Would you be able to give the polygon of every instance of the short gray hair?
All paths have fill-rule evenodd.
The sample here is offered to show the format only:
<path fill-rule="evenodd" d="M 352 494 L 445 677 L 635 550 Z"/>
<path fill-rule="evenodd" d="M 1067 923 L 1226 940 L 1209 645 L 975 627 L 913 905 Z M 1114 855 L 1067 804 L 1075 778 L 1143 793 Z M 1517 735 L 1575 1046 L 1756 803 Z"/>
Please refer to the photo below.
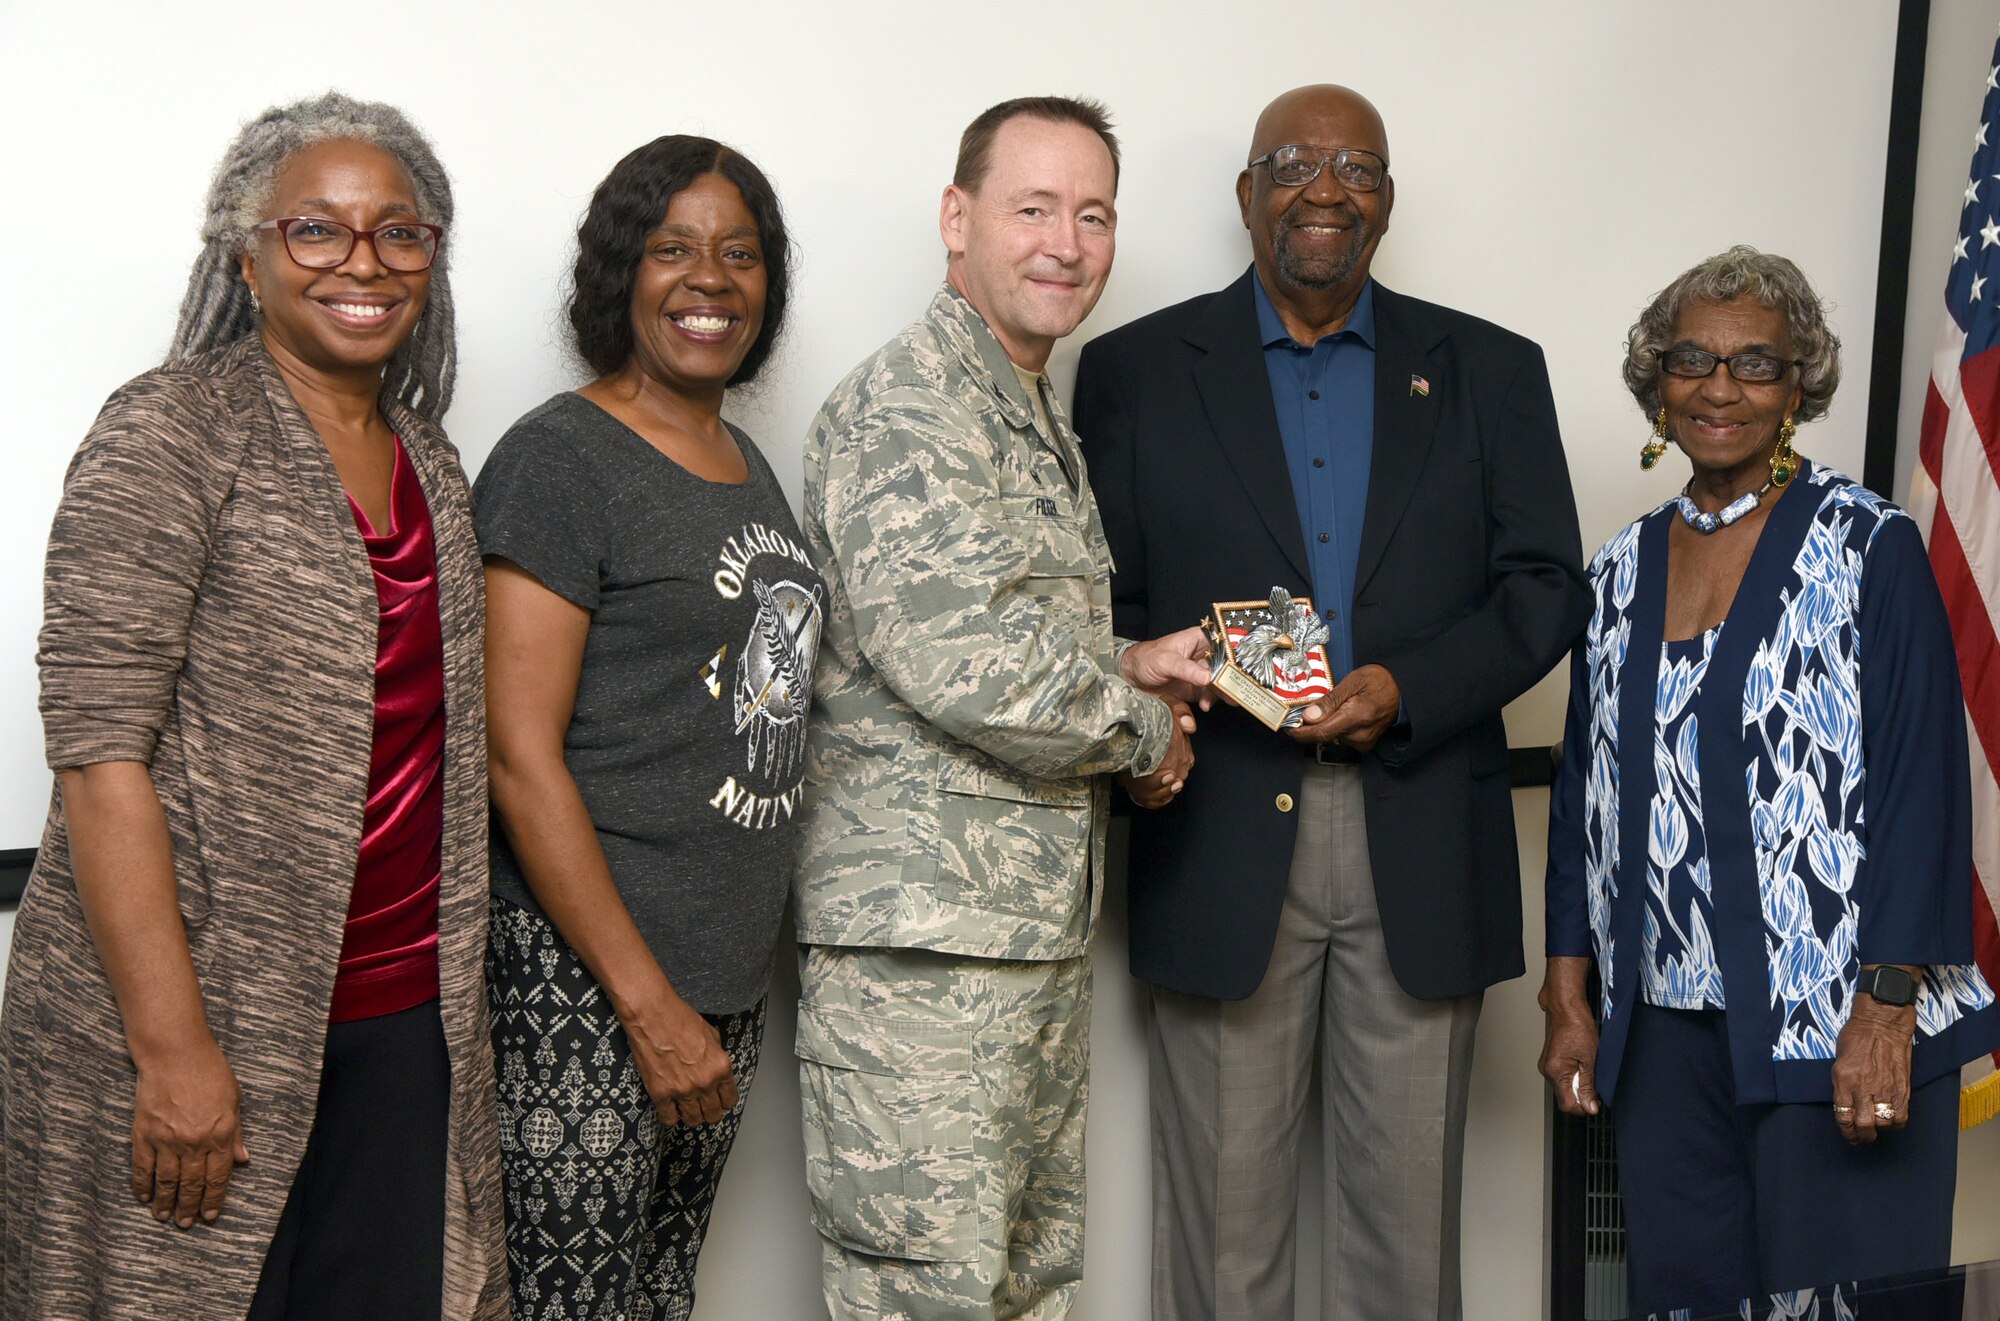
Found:
<path fill-rule="evenodd" d="M 315 98 L 269 109 L 242 129 L 216 169 L 206 201 L 202 231 L 204 246 L 192 269 L 167 360 L 171 364 L 245 336 L 257 327 L 250 292 L 240 271 L 240 260 L 270 204 L 278 173 L 295 152 L 318 141 L 341 139 L 369 142 L 393 155 L 411 175 L 420 217 L 449 230 L 454 215 L 450 182 L 427 139 L 397 108 L 383 103 L 359 101 L 332 91 Z M 438 250 L 425 311 L 410 339 L 390 358 L 382 392 L 435 422 L 450 404 L 456 369 L 455 308 L 448 275 L 448 244 Z"/>
<path fill-rule="evenodd" d="M 1623 374 L 1626 385 L 1649 420 L 1660 410 L 1658 353 L 1670 346 L 1678 316 L 1692 302 L 1726 303 L 1746 295 L 1782 315 L 1788 340 L 1800 361 L 1801 402 L 1794 416 L 1801 424 L 1825 415 L 1840 380 L 1840 340 L 1826 320 L 1825 305 L 1793 261 L 1739 244 L 1692 267 L 1655 296 L 1628 333 Z"/>

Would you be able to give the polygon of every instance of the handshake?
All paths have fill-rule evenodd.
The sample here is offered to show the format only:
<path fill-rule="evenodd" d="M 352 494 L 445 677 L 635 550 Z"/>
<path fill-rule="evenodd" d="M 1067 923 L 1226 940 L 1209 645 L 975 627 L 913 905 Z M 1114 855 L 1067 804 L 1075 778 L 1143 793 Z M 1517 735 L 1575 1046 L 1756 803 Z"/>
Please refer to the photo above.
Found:
<path fill-rule="evenodd" d="M 1151 809 L 1163 807 L 1182 791 L 1195 761 L 1192 738 L 1197 726 L 1195 711 L 1209 712 L 1218 700 L 1230 700 L 1210 682 L 1211 642 L 1200 625 L 1130 646 L 1120 659 L 1121 676 L 1133 686 L 1166 702 L 1173 715 L 1172 739 L 1162 764 L 1148 775 L 1120 772 L 1119 781 L 1136 805 Z M 1371 751 L 1398 717 L 1401 705 L 1400 687 L 1384 666 L 1360 665 L 1335 684 L 1330 694 L 1303 708 L 1301 723 L 1285 731 L 1293 740 L 1305 744 L 1337 743 L 1359 752 Z"/>

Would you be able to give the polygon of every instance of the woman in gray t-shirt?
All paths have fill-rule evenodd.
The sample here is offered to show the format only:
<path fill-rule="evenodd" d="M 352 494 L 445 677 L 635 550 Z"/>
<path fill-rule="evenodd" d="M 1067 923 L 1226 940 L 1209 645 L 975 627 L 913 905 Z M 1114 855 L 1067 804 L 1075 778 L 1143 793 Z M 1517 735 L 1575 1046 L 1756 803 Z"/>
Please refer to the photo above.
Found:
<path fill-rule="evenodd" d="M 755 444 L 720 418 L 725 387 L 749 380 L 769 355 L 787 305 L 790 249 L 776 195 L 755 165 L 711 139 L 671 135 L 633 151 L 600 184 L 581 227 L 569 314 L 578 350 L 598 378 L 531 411 L 503 436 L 476 483 L 477 525 L 486 565 L 494 891 L 489 961 L 515 1317 L 624 1313 L 643 1296 L 655 1317 L 689 1314 L 697 1253 L 759 1051 L 767 984 L 792 862 L 811 678 L 826 597 L 780 489 Z"/>

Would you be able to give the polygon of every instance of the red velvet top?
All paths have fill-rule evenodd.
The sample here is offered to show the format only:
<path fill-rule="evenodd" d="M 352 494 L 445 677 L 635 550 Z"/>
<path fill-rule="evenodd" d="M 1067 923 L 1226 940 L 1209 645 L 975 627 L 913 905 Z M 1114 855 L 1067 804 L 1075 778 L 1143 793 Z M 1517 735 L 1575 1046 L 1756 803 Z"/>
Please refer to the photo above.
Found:
<path fill-rule="evenodd" d="M 375 727 L 362 839 L 330 1012 L 331 1022 L 353 1021 L 398 1012 L 438 997 L 438 897 L 443 816 L 442 766 L 445 729 L 443 656 L 432 524 L 424 493 L 397 440 L 391 484 L 391 529 L 377 536 L 359 506 L 350 502 L 374 569 L 380 609 Z"/>

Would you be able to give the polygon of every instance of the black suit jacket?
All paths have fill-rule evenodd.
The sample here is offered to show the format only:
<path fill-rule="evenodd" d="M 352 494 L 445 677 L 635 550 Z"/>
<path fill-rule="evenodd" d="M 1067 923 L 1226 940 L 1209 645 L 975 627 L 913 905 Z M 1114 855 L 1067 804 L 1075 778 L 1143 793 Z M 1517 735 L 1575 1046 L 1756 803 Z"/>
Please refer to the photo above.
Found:
<path fill-rule="evenodd" d="M 1552 669 L 1583 625 L 1587 609 L 1576 514 L 1543 357 L 1535 343 L 1478 319 L 1377 287 L 1374 445 L 1362 538 L 1351 606 L 1356 664 L 1381 663 L 1398 681 L 1408 719 L 1362 760 L 1368 841 L 1390 962 L 1400 986 L 1422 999 L 1461 995 L 1523 973 L 1519 879 L 1502 707 Z M 1083 350 L 1073 410 L 1115 562 L 1113 586 L 1118 634 L 1143 639 L 1200 622 L 1213 601 L 1259 597 L 1275 585 L 1310 593 L 1308 562 L 1260 345 L 1251 270 L 1225 290 L 1165 309 L 1096 339 Z M 1218 999 L 1245 998 L 1257 989 L 1268 963 L 1294 846 L 1296 815 L 1277 806 L 1281 794 L 1296 798 L 1309 750 L 1231 708 L 1203 717 L 1189 786 L 1168 808 L 1133 815 L 1129 896 L 1133 973 L 1170 989 Z"/>

